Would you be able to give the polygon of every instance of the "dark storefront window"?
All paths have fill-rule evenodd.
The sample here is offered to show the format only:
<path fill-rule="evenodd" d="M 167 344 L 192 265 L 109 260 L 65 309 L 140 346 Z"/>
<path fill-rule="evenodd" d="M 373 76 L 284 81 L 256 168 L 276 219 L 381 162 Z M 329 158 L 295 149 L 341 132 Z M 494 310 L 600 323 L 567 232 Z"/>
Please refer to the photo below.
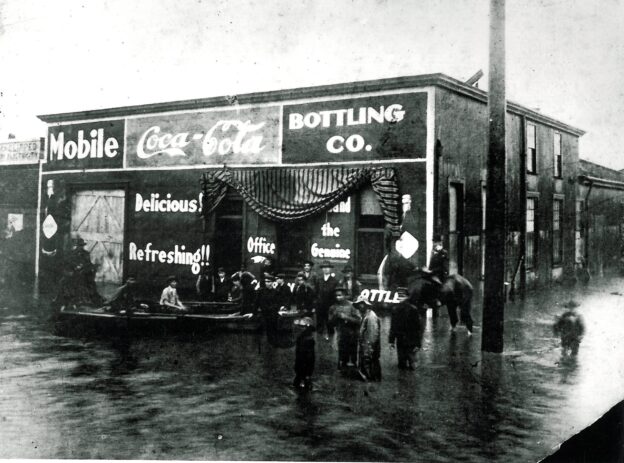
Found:
<path fill-rule="evenodd" d="M 553 257 L 553 265 L 557 265 L 561 264 L 563 251 L 562 247 L 563 243 L 563 231 L 561 225 L 561 214 L 563 207 L 563 200 L 559 199 L 553 199 L 553 222 L 552 235 Z"/>
<path fill-rule="evenodd" d="M 384 256 L 384 229 L 385 223 L 381 208 L 373 190 L 370 188 L 362 191 L 360 195 L 359 207 L 358 230 L 358 273 L 362 275 L 371 276 L 375 275 Z"/>
<path fill-rule="evenodd" d="M 531 270 L 534 268 L 537 258 L 537 238 L 536 215 L 537 207 L 538 203 L 537 198 L 527 198 L 526 217 L 526 261 L 525 265 L 527 270 Z"/>
<path fill-rule="evenodd" d="M 555 133 L 554 136 L 554 177 L 558 178 L 562 178 L 562 164 L 561 141 L 561 133 Z"/>
<path fill-rule="evenodd" d="M 215 268 L 224 267 L 229 273 L 240 269 L 241 265 L 242 229 L 243 205 L 242 197 L 234 193 L 228 193 L 228 195 L 217 208 L 215 216 L 214 241 L 213 251 Z"/>
<path fill-rule="evenodd" d="M 537 172 L 537 164 L 536 141 L 536 126 L 532 124 L 527 124 L 526 129 L 526 144 L 527 148 L 526 153 L 526 162 L 527 172 L 533 174 Z"/>

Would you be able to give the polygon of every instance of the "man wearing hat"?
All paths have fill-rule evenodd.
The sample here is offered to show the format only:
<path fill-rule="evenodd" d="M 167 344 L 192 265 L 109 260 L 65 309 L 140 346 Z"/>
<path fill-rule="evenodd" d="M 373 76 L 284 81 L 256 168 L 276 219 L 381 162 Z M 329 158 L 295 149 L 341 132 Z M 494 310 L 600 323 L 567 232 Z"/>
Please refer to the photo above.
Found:
<path fill-rule="evenodd" d="M 357 350 L 358 336 L 361 320 L 360 314 L 350 301 L 346 300 L 346 289 L 340 286 L 335 288 L 335 296 L 336 302 L 329 308 L 328 326 L 335 327 L 338 337 L 338 368 L 342 369 L 347 367 L 350 362 L 353 365 L 357 365 Z"/>
<path fill-rule="evenodd" d="M 95 270 L 90 258 L 90 253 L 83 248 L 87 244 L 81 237 L 77 237 L 67 259 L 68 272 L 72 274 L 72 284 L 75 288 L 73 292 L 75 297 L 74 302 L 78 303 L 82 302 L 84 303 L 101 304 L 103 301 L 97 290 L 95 282 Z"/>
<path fill-rule="evenodd" d="M 437 283 L 440 284 L 444 283 L 449 273 L 449 258 L 448 251 L 444 248 L 442 236 L 436 233 L 433 238 L 433 247 L 429 263 L 429 269 L 431 273 L 431 279 Z"/>
<path fill-rule="evenodd" d="M 328 261 L 324 261 L 320 266 L 322 270 L 323 274 L 318 280 L 318 285 L 317 322 L 317 328 L 320 333 L 325 333 L 325 339 L 329 341 L 329 335 L 333 335 L 333 328 L 327 324 L 329 309 L 335 301 L 335 290 L 338 284 L 337 280 L 332 274 L 333 265 Z"/>
<path fill-rule="evenodd" d="M 230 279 L 226 275 L 225 269 L 223 267 L 219 267 L 217 272 L 217 276 L 214 281 L 214 300 L 217 302 L 223 302 L 228 301 L 232 284 Z"/>
<path fill-rule="evenodd" d="M 362 319 L 359 331 L 359 372 L 362 379 L 373 381 L 381 381 L 381 372 L 380 357 L 381 345 L 380 341 L 381 325 L 380 320 L 372 309 L 372 305 L 366 297 L 359 296 L 353 304 L 360 312 Z"/>
<path fill-rule="evenodd" d="M 392 314 L 390 331 L 388 339 L 391 349 L 396 347 L 398 360 L 398 365 L 399 369 L 414 369 L 416 362 L 416 353 L 422 346 L 422 341 L 426 320 L 426 311 L 420 309 L 416 306 L 410 303 L 406 288 L 398 288 L 398 298 L 400 302 L 394 309 Z"/>
<path fill-rule="evenodd" d="M 277 335 L 277 331 L 279 308 L 276 291 L 273 285 L 275 278 L 271 273 L 265 273 L 263 280 L 256 296 L 256 310 L 262 313 L 264 320 L 267 337 L 270 342 L 275 339 Z"/>
<path fill-rule="evenodd" d="M 351 301 L 354 301 L 359 295 L 361 291 L 361 283 L 354 277 L 353 269 L 351 265 L 347 264 L 342 270 L 343 278 L 340 282 L 340 286 L 344 287 L 346 292 L 346 298 Z"/>
<path fill-rule="evenodd" d="M 183 311 L 187 310 L 180 300 L 177 293 L 177 279 L 174 275 L 167 277 L 167 285 L 162 292 L 160 300 L 160 305 L 166 308 Z"/>

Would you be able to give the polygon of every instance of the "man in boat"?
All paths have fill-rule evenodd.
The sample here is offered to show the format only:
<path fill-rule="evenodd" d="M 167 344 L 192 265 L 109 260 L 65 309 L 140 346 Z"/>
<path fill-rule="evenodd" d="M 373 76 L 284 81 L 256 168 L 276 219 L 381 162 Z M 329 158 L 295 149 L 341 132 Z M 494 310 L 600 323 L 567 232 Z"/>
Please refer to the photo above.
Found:
<path fill-rule="evenodd" d="M 177 279 L 174 275 L 167 278 L 167 287 L 165 287 L 161 295 L 160 301 L 160 305 L 165 308 L 170 309 L 177 311 L 186 311 L 187 309 L 182 303 L 179 298 L 177 292 Z"/>
<path fill-rule="evenodd" d="M 117 313 L 125 309 L 127 314 L 136 307 L 137 303 L 136 278 L 134 275 L 129 275 L 126 280 L 126 283 L 117 289 L 117 290 L 106 304 L 110 312 Z"/>
<path fill-rule="evenodd" d="M 293 293 L 293 298 L 297 311 L 310 317 L 314 311 L 315 303 L 315 293 L 313 288 L 307 284 L 304 272 L 298 272 L 295 282 L 296 284 Z"/>
<path fill-rule="evenodd" d="M 201 271 L 196 282 L 196 289 L 197 295 L 200 301 L 211 301 L 213 297 L 213 288 L 212 273 L 210 267 L 206 266 Z"/>
<path fill-rule="evenodd" d="M 346 300 L 346 289 L 342 287 L 335 287 L 335 303 L 330 307 L 329 311 L 328 326 L 335 327 L 338 338 L 338 368 L 343 369 L 350 365 L 354 366 L 357 364 L 357 357 L 358 335 L 362 317 L 351 301 Z"/>
<path fill-rule="evenodd" d="M 275 288 L 276 294 L 277 304 L 281 310 L 290 310 L 291 303 L 292 297 L 292 292 L 289 286 L 285 284 L 285 273 L 278 273 L 276 276 Z"/>
<path fill-rule="evenodd" d="M 231 287 L 232 286 L 231 281 L 226 275 L 225 269 L 223 267 L 219 267 L 217 273 L 217 277 L 214 281 L 214 301 L 219 302 L 227 302 L 230 295 Z"/>
<path fill-rule="evenodd" d="M 243 295 L 243 290 L 241 281 L 241 277 L 237 274 L 234 274 L 231 280 L 232 284 L 230 295 L 228 299 L 229 302 L 238 303 L 238 304 L 242 303 Z"/>

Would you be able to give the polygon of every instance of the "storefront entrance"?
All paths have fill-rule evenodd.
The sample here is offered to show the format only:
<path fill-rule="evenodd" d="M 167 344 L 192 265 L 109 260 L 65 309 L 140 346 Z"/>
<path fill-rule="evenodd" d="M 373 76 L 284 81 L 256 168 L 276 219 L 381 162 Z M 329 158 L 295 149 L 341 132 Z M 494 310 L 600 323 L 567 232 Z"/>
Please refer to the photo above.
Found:
<path fill-rule="evenodd" d="M 125 208 L 125 191 L 118 189 L 107 189 L 105 190 L 80 190 L 73 193 L 71 199 L 71 223 L 70 234 L 72 239 L 81 238 L 87 243 L 85 249 L 89 252 L 96 271 L 95 278 L 96 282 L 106 284 L 121 284 L 123 276 L 123 248 Z"/>

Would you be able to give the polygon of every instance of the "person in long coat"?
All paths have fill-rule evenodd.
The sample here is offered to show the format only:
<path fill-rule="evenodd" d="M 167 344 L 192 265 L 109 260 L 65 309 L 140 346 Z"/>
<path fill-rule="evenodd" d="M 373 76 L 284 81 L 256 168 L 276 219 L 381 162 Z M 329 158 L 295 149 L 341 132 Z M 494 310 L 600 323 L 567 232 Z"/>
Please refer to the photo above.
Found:
<path fill-rule="evenodd" d="M 359 330 L 362 318 L 360 314 L 350 301 L 346 299 L 346 290 L 341 287 L 337 287 L 335 291 L 336 302 L 330 307 L 328 319 L 329 326 L 335 327 L 338 338 L 338 368 L 342 369 L 347 367 L 350 362 L 353 365 L 357 365 L 357 354 Z"/>
<path fill-rule="evenodd" d="M 323 272 L 322 276 L 318 281 L 318 295 L 317 312 L 317 330 L 321 333 L 325 333 L 325 339 L 329 340 L 329 335 L 333 335 L 333 328 L 327 324 L 329 309 L 335 301 L 335 288 L 337 287 L 338 283 L 337 279 L 332 274 L 333 265 L 329 261 L 325 261 L 320 265 Z"/>
<path fill-rule="evenodd" d="M 415 305 L 411 304 L 407 297 L 407 292 L 405 288 L 400 288 L 398 292 L 400 301 L 398 305 L 393 310 L 389 335 L 388 340 L 391 348 L 396 348 L 398 360 L 398 365 L 399 369 L 414 369 L 416 364 L 416 353 L 422 346 L 422 341 L 426 319 L 426 312 L 420 309 Z"/>
<path fill-rule="evenodd" d="M 273 275 L 267 273 L 264 276 L 264 285 L 258 290 L 255 303 L 256 305 L 256 310 L 261 312 L 264 319 L 267 338 L 270 342 L 276 339 L 278 330 L 279 304 L 278 306 L 277 294 L 273 286 L 273 283 L 275 279 Z"/>
<path fill-rule="evenodd" d="M 373 381 L 381 381 L 382 376 L 381 373 L 380 356 L 381 348 L 380 336 L 381 332 L 381 324 L 380 320 L 372 309 L 372 304 L 364 297 L 359 296 L 354 304 L 362 316 L 362 320 L 359 335 L 359 372 L 362 379 Z"/>

